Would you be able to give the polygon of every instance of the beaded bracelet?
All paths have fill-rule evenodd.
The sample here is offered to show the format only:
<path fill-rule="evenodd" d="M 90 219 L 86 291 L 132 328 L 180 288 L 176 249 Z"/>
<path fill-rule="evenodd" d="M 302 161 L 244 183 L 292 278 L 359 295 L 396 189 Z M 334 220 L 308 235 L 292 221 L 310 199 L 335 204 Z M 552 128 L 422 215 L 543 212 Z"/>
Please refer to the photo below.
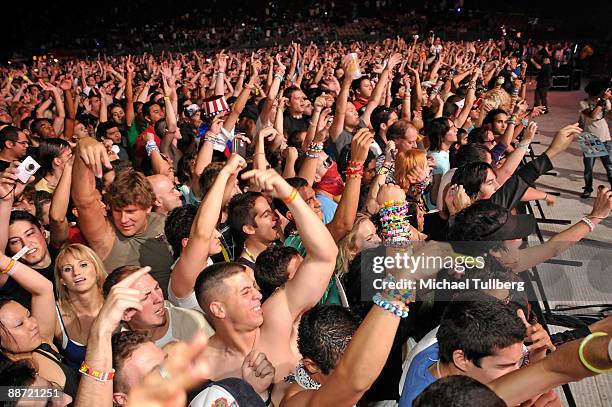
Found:
<path fill-rule="evenodd" d="M 278 74 L 274 74 L 274 79 L 277 79 L 282 82 L 284 78 L 283 75 Z"/>
<path fill-rule="evenodd" d="M 317 158 L 318 160 L 319 156 L 318 153 L 314 153 L 314 154 L 309 151 L 311 150 L 307 151 L 304 155 L 306 156 L 304 157 L 311 158 Z"/>
<path fill-rule="evenodd" d="M 407 305 L 415 301 L 416 299 L 416 289 L 414 288 L 396 289 L 398 288 L 386 288 L 384 292 L 390 297 L 394 298 L 402 302 Z M 388 287 L 391 285 L 396 286 L 396 280 L 394 276 L 389 273 L 383 280 L 383 286 Z"/>
<path fill-rule="evenodd" d="M 209 131 L 205 133 L 204 138 L 204 142 L 208 142 L 214 144 L 218 141 L 218 135 L 210 131 Z"/>
<path fill-rule="evenodd" d="M 401 318 L 406 318 L 409 314 L 409 309 L 404 303 L 400 306 L 397 305 L 382 298 L 379 293 L 373 296 L 372 301 L 378 306 L 383 309 L 388 311 Z"/>
<path fill-rule="evenodd" d="M 312 151 L 318 152 L 322 152 L 323 150 L 323 143 L 311 142 L 308 148 L 308 149 Z"/>
<path fill-rule="evenodd" d="M 592 232 L 593 232 L 595 228 L 595 224 L 587 217 L 583 217 L 583 218 L 579 220 L 583 222 L 589 227 L 591 233 Z"/>
<path fill-rule="evenodd" d="M 154 151 L 158 151 L 159 153 L 159 149 L 155 141 L 150 140 L 146 142 L 145 147 L 146 152 L 148 156 L 152 156 L 151 155 Z"/>
<path fill-rule="evenodd" d="M 386 246 L 405 246 L 411 239 L 411 229 L 408 220 L 408 206 L 403 200 L 394 201 L 390 200 L 385 202 L 379 212 L 382 226 L 382 237 Z"/>
<path fill-rule="evenodd" d="M 350 162 L 349 160 L 348 166 L 346 170 L 346 176 L 349 177 L 362 178 L 364 173 L 363 162 L 355 161 L 351 160 Z"/>

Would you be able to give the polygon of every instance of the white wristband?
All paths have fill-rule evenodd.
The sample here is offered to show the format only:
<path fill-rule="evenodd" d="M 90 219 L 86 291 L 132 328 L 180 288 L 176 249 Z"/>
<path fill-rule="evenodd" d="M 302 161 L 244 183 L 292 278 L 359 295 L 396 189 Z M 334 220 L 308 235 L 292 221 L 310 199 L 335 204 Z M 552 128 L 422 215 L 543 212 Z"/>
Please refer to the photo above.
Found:
<path fill-rule="evenodd" d="M 25 246 L 11 258 L 16 262 L 27 253 L 30 249 L 28 246 Z"/>
<path fill-rule="evenodd" d="M 584 217 L 580 220 L 583 222 L 588 226 L 591 232 L 593 232 L 595 228 L 595 225 L 589 218 L 585 217 Z"/>

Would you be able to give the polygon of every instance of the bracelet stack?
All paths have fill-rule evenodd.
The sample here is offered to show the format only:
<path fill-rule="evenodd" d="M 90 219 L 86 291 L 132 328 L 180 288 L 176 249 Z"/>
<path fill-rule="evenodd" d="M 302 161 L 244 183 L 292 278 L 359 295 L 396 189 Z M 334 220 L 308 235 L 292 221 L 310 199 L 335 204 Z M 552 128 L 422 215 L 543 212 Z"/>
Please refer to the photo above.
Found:
<path fill-rule="evenodd" d="M 218 135 L 210 131 L 209 131 L 205 133 L 204 138 L 204 142 L 208 142 L 214 145 L 218 140 Z"/>
<path fill-rule="evenodd" d="M 346 174 L 347 178 L 362 178 L 364 173 L 363 162 L 361 162 L 352 160 L 348 162 L 348 166 L 346 170 Z"/>
<path fill-rule="evenodd" d="M 411 239 L 410 224 L 408 220 L 408 206 L 404 201 L 398 200 L 400 201 L 386 201 L 379 213 L 382 226 L 382 237 L 386 246 L 405 246 Z"/>
<path fill-rule="evenodd" d="M 150 157 L 152 153 L 156 151 L 159 152 L 159 149 L 155 141 L 151 140 L 148 140 L 145 145 L 145 149 L 148 156 Z"/>
<path fill-rule="evenodd" d="M 323 143 L 321 143 L 311 142 L 309 146 L 307 151 L 305 155 L 309 158 L 318 158 L 320 153 L 323 152 Z"/>
<path fill-rule="evenodd" d="M 286 70 L 280 67 L 277 67 L 274 74 L 274 79 L 278 79 L 282 82 L 284 78 L 285 71 Z"/>
<path fill-rule="evenodd" d="M 409 311 L 408 307 L 404 304 L 400 305 L 397 305 L 390 301 L 384 300 L 380 294 L 376 294 L 372 299 L 374 303 L 381 308 L 386 310 L 401 318 L 405 318 L 409 315 Z"/>
<path fill-rule="evenodd" d="M 397 282 L 393 275 L 389 274 L 383 279 L 383 286 L 387 287 L 384 292 L 391 298 L 394 298 L 399 301 L 407 305 L 411 303 L 416 301 L 416 288 L 405 288 L 401 289 L 389 287 L 397 287 Z"/>

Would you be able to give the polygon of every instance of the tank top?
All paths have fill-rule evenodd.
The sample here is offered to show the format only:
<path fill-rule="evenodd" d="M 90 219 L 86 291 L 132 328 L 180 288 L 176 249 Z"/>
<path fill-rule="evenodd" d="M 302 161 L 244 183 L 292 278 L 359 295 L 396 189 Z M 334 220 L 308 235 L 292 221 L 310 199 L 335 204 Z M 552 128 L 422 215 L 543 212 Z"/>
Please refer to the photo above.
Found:
<path fill-rule="evenodd" d="M 34 352 L 39 354 L 54 362 L 62 371 L 66 379 L 64 384 L 63 391 L 74 399 L 76 398 L 80 377 L 78 373 L 63 363 L 62 364 L 63 357 L 58 353 L 52 349 L 50 345 L 46 343 L 43 343 L 32 352 Z"/>
<path fill-rule="evenodd" d="M 60 312 L 58 304 L 56 302 L 56 310 L 60 324 L 62 334 L 61 353 L 64 357 L 64 362 L 70 367 L 78 371 L 81 364 L 85 358 L 86 352 L 86 346 L 78 342 L 72 340 L 69 336 Z"/>

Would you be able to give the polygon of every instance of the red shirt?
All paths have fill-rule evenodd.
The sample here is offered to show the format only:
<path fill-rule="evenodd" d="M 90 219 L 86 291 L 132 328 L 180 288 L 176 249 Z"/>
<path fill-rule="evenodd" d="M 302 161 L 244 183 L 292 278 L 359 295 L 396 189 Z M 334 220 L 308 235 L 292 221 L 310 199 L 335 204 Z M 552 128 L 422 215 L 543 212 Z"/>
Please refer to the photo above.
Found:
<path fill-rule="evenodd" d="M 359 111 L 360 109 L 368 104 L 369 100 L 364 98 L 359 97 L 352 101 L 357 111 L 358 110 Z"/>
<path fill-rule="evenodd" d="M 150 133 L 154 135 L 154 140 L 159 149 L 161 144 L 161 140 L 155 133 L 154 129 L 154 125 L 151 125 L 145 129 L 138 137 L 135 144 L 135 158 L 142 158 L 146 157 L 146 151 L 145 146 L 146 142 L 145 135 L 146 133 Z"/>

